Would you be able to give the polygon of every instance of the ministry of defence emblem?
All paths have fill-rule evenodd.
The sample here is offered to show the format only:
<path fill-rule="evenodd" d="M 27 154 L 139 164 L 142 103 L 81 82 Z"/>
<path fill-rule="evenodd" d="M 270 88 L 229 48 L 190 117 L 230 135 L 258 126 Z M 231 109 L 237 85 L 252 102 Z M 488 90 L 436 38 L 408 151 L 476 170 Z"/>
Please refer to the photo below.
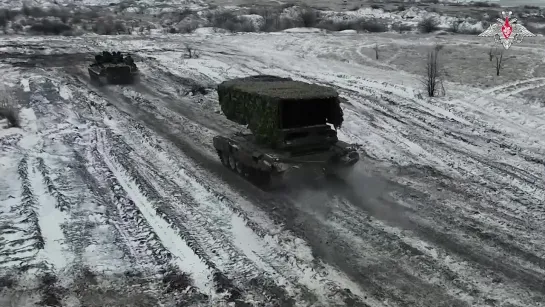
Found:
<path fill-rule="evenodd" d="M 489 26 L 489 28 L 479 35 L 479 37 L 494 37 L 495 43 L 501 43 L 505 49 L 509 49 L 510 46 L 514 43 L 521 43 L 524 37 L 532 37 L 537 36 L 532 33 L 523 26 L 517 23 L 517 18 L 510 19 L 512 12 L 510 11 L 508 12 L 501 12 L 503 19 L 497 18 L 497 22 Z"/>

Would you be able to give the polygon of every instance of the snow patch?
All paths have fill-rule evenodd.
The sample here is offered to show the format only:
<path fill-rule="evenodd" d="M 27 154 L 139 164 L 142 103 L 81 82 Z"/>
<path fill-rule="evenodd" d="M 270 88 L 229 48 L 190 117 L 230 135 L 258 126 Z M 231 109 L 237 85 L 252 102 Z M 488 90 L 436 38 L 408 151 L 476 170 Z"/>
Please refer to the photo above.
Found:
<path fill-rule="evenodd" d="M 29 92 L 31 91 L 30 88 L 29 79 L 25 78 L 24 77 L 21 81 L 21 85 L 22 85 L 25 92 Z"/>
<path fill-rule="evenodd" d="M 31 108 L 21 108 L 19 112 L 20 122 L 21 120 L 21 126 L 25 128 L 25 130 L 28 130 L 32 132 L 36 132 L 38 131 L 37 118 L 35 113 L 33 109 Z"/>
<path fill-rule="evenodd" d="M 37 260 L 41 260 L 53 266 L 54 271 L 59 271 L 65 268 L 72 262 L 74 258 L 69 252 L 65 244 L 65 240 L 62 228 L 62 224 L 67 220 L 67 215 L 58 210 L 55 206 L 56 200 L 49 194 L 41 176 L 35 167 L 31 165 L 29 175 L 36 196 L 39 204 L 38 212 L 40 229 L 45 242 L 44 247 L 37 256 Z"/>
<path fill-rule="evenodd" d="M 103 137 L 100 135 L 100 141 L 99 151 L 104 158 L 104 160 L 119 182 L 149 223 L 161 241 L 172 254 L 175 258 L 174 262 L 185 272 L 190 273 L 197 287 L 206 294 L 211 295 L 215 293 L 213 281 L 212 282 L 209 268 L 199 258 L 187 244 L 182 240 L 177 232 L 172 229 L 168 222 L 167 222 L 156 214 L 149 201 L 139 190 L 138 186 L 134 182 L 130 181 L 124 173 L 116 167 L 114 163 L 106 153 L 103 147 L 104 143 Z"/>
<path fill-rule="evenodd" d="M 59 94 L 63 99 L 68 100 L 72 99 L 72 93 L 68 86 L 64 85 L 62 85 L 59 89 Z"/>
<path fill-rule="evenodd" d="M 327 32 L 326 30 L 317 28 L 289 28 L 291 29 L 286 29 L 281 32 L 292 33 L 323 33 Z"/>

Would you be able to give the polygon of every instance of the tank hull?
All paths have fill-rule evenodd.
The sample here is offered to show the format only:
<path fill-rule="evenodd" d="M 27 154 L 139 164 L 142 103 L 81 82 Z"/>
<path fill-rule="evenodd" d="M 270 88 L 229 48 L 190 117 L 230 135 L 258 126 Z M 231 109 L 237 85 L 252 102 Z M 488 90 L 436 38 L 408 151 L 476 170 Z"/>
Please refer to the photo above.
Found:
<path fill-rule="evenodd" d="M 356 164 L 361 157 L 354 146 L 342 141 L 338 141 L 328 146 L 315 148 L 296 153 L 282 149 L 276 150 L 251 142 L 251 135 L 235 135 L 231 136 L 214 136 L 213 144 L 223 165 L 242 176 L 248 179 L 253 183 L 264 188 L 272 188 L 280 186 L 286 181 L 296 178 L 308 178 L 308 176 L 337 175 L 344 174 Z"/>

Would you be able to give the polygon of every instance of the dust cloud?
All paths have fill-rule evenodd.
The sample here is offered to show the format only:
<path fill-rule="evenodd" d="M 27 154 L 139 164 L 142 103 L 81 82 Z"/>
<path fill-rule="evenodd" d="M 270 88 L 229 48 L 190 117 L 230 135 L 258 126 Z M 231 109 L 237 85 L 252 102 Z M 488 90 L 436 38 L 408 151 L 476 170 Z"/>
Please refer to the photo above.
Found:
<path fill-rule="evenodd" d="M 297 190 L 292 189 L 291 197 L 303 211 L 317 215 L 323 219 L 327 219 L 330 212 L 342 205 L 346 205 L 356 207 L 359 212 L 363 215 L 384 221 L 393 226 L 398 226 L 404 228 L 411 228 L 408 219 L 406 208 L 402 206 L 396 201 L 392 195 L 393 192 L 399 192 L 399 188 L 386 178 L 368 172 L 363 165 L 357 164 L 350 171 L 340 175 L 339 177 L 329 178 L 324 177 L 299 183 Z"/>

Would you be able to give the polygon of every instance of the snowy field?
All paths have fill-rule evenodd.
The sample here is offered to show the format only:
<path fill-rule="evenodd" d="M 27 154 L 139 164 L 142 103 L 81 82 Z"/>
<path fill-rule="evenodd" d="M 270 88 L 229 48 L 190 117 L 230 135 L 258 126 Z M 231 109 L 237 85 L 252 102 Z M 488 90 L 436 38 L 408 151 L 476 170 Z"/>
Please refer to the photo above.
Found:
<path fill-rule="evenodd" d="M 0 306 L 348 306 L 391 307 L 414 306 L 439 307 L 478 306 L 545 307 L 545 192 L 544 183 L 545 160 L 545 64 L 542 38 L 531 38 L 507 51 L 508 58 L 499 78 L 488 58 L 488 44 L 472 36 L 434 36 L 368 35 L 305 33 L 278 33 L 272 34 L 136 36 L 101 36 L 69 38 L 0 37 L 0 73 L 4 84 L 21 103 L 21 128 L 0 129 Z M 196 84 L 211 88 L 225 79 L 263 73 L 334 85 L 347 101 L 341 139 L 362 144 L 362 160 L 347 185 L 304 186 L 266 194 L 222 166 L 212 147 L 212 136 L 238 129 L 219 114 L 216 93 L 183 95 Z M 85 65 L 94 52 L 106 49 L 133 52 L 143 75 L 138 85 L 97 87 L 90 84 Z M 447 77 L 445 97 L 427 99 L 420 82 L 427 50 L 437 41 L 445 45 L 441 55 Z M 199 58 L 185 59 L 185 44 L 198 51 Z M 375 60 L 374 45 L 379 45 L 379 60 Z"/>

